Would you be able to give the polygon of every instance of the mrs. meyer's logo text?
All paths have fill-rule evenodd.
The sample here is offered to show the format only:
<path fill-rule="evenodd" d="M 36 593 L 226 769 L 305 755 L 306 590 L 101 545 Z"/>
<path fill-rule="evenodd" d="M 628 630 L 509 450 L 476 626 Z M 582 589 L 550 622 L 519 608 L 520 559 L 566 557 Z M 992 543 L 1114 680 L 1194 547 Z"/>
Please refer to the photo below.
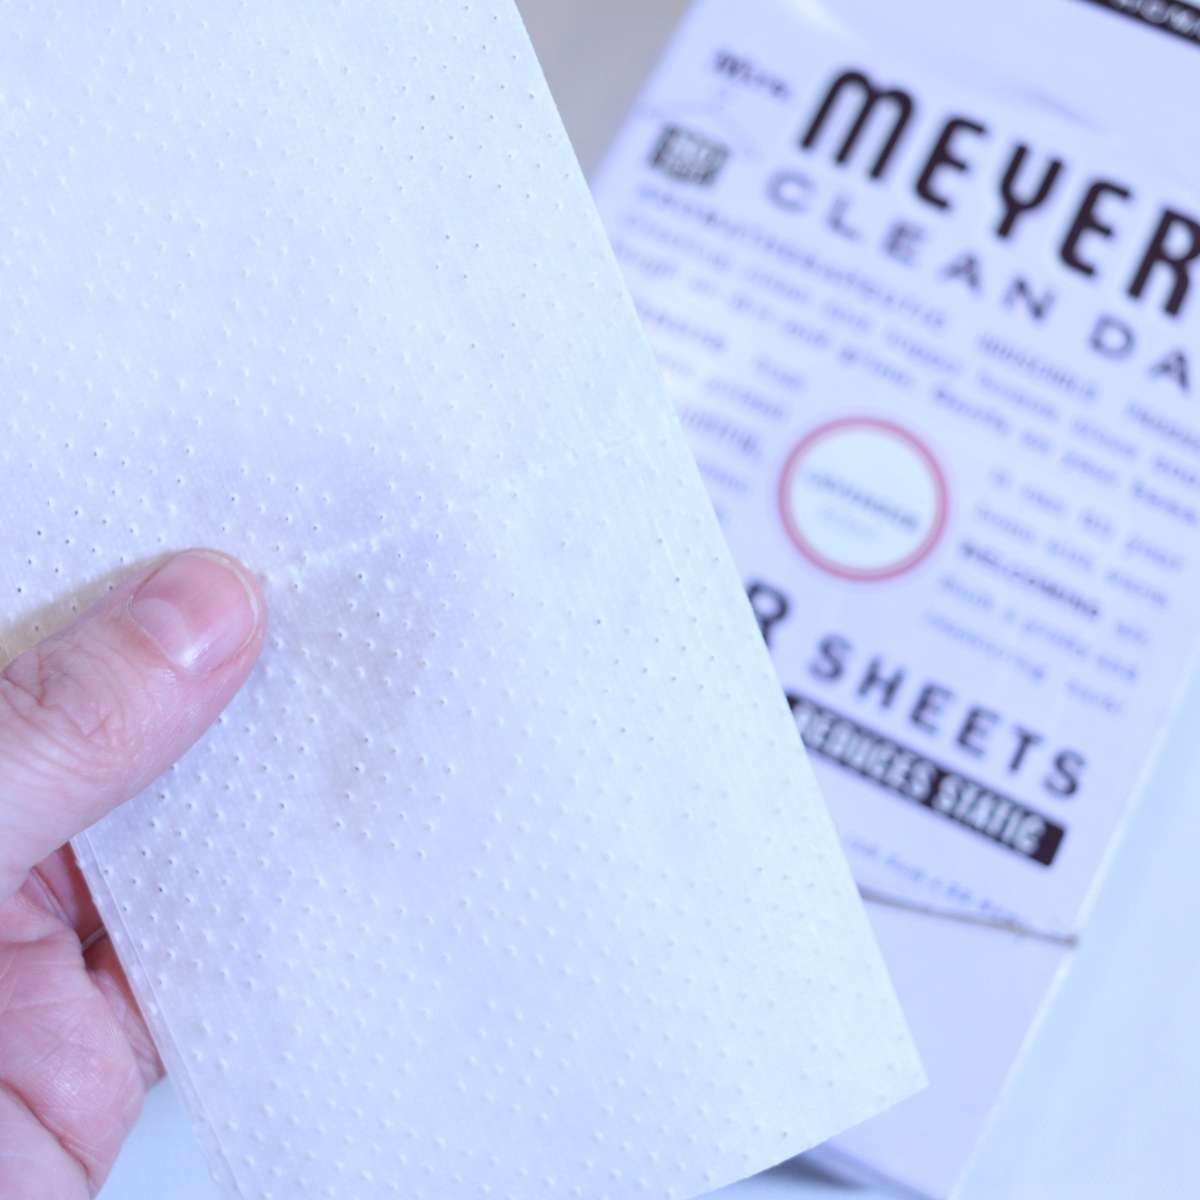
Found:
<path fill-rule="evenodd" d="M 982 119 L 963 113 L 940 115 L 932 125 L 924 119 L 920 100 L 911 88 L 883 84 L 860 68 L 841 69 L 819 92 L 814 108 L 797 135 L 796 148 L 809 157 L 820 156 L 860 178 L 865 185 L 901 189 L 926 210 L 946 215 L 959 207 L 967 179 L 982 171 L 993 181 L 991 210 L 973 195 L 967 212 L 979 211 L 995 246 L 1013 246 L 1052 219 L 1054 258 L 1068 277 L 1121 294 L 1130 305 L 1177 323 L 1200 311 L 1200 219 L 1183 209 L 1160 204 L 1148 215 L 1136 206 L 1136 185 L 1125 179 L 1075 171 L 1061 154 L 1041 150 L 1022 138 L 1006 138 Z M 821 179 L 798 166 L 774 170 L 767 183 L 767 197 L 778 209 L 797 216 L 823 211 L 829 230 L 860 241 L 864 232 L 854 227 L 854 194 L 823 195 Z M 1058 296 L 1056 281 L 1017 274 L 996 294 L 1004 307 L 1021 310 L 1037 323 L 1053 320 Z M 983 296 L 992 289 L 992 266 L 985 251 L 970 247 L 933 266 L 938 280 Z M 1129 359 L 1138 349 L 1139 332 L 1122 312 L 1099 313 L 1088 335 L 1089 349 L 1111 360 Z M 910 267 L 925 266 L 931 230 L 910 218 L 898 217 L 877 236 L 885 254 Z M 1174 344 L 1151 349 L 1147 375 L 1189 394 L 1193 389 L 1191 347 Z"/>

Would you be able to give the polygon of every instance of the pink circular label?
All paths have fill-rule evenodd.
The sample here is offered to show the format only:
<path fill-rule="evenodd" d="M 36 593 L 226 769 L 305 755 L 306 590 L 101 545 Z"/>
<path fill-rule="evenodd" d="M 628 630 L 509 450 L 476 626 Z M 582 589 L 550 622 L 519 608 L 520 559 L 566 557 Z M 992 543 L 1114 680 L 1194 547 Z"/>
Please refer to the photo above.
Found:
<path fill-rule="evenodd" d="M 822 425 L 803 438 L 789 456 L 780 479 L 779 500 L 783 524 L 794 543 L 813 564 L 839 577 L 861 582 L 891 579 L 917 566 L 931 553 L 943 534 L 950 509 L 945 475 L 931 451 L 911 432 L 887 420 L 852 416 Z"/>

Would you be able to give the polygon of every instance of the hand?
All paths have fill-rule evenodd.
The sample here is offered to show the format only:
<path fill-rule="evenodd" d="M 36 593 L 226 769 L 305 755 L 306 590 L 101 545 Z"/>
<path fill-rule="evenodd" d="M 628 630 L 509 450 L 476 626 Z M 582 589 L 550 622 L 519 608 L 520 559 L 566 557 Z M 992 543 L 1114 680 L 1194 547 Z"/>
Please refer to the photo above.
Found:
<path fill-rule="evenodd" d="M 97 1193 L 140 1109 L 146 1088 L 162 1073 L 157 1054 L 66 842 L 155 779 L 202 734 L 245 680 L 262 646 L 264 606 L 259 588 L 234 561 L 207 551 L 186 552 L 121 585 L 68 628 L 13 661 L 0 677 L 0 1196 L 32 1200 L 74 1200 Z"/>

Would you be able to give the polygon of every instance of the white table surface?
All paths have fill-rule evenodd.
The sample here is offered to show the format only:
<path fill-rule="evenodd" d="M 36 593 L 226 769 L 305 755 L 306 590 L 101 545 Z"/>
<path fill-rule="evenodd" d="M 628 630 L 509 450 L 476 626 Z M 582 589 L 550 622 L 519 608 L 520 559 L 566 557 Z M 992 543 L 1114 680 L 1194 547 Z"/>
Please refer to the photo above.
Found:
<path fill-rule="evenodd" d="M 1200 688 L 1198 684 L 1188 697 L 1086 932 L 1076 963 L 986 1141 L 962 1195 L 963 1200 L 1103 1200 L 1139 1197 L 1173 1199 L 1200 1194 L 1190 1163 L 1191 1136 L 1200 1131 L 1196 1092 L 1200 1077 L 1200 896 L 1195 859 L 1200 840 Z M 594 162 L 685 0 L 523 0 L 522 5 L 585 162 Z M 102 1200 L 219 1200 L 168 1084 L 151 1094 L 144 1115 L 102 1195 Z M 722 1193 L 722 1200 L 774 1200 L 825 1197 L 870 1200 L 883 1194 L 833 1180 L 800 1162 Z"/>

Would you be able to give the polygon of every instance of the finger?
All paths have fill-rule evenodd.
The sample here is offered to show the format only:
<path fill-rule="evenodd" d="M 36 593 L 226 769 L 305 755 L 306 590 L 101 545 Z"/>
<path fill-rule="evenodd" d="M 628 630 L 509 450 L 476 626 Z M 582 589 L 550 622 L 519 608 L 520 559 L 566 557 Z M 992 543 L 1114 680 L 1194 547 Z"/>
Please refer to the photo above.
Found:
<path fill-rule="evenodd" d="M 5 938 L 0 957 L 3 961 L 3 1018 L 0 1022 L 0 1087 L 24 1104 L 30 1113 L 58 1141 L 58 1156 L 76 1164 L 93 1195 L 138 1115 L 145 1092 L 144 1071 L 117 1010 L 93 973 L 83 970 L 80 944 L 61 923 L 22 896 L 5 905 Z M 9 1188 L 6 1166 L 22 1147 L 10 1129 L 7 1144 L 0 1140 L 0 1196 L 26 1196 Z M 69 1192 L 32 1192 L 28 1195 L 84 1195 L 79 1187 Z"/>
<path fill-rule="evenodd" d="M 143 1086 L 148 1089 L 163 1076 L 164 1070 L 158 1052 L 109 937 L 102 936 L 85 951 L 85 962 L 90 978 L 109 1004 L 121 1031 L 127 1039 L 135 1060 Z"/>
<path fill-rule="evenodd" d="M 26 886 L 27 891 L 48 911 L 74 930 L 80 941 L 85 943 L 101 929 L 102 922 L 92 896 L 74 856 L 72 849 L 68 844 L 31 869 Z"/>
<path fill-rule="evenodd" d="M 247 572 L 230 558 L 208 551 L 188 551 L 125 583 L 61 632 L 14 660 L 0 675 L 0 903 L 12 895 L 35 864 L 157 777 L 202 734 L 245 680 L 262 645 L 264 608 L 260 591 Z"/>
<path fill-rule="evenodd" d="M 93 1194 L 85 1168 L 63 1150 L 61 1142 L 37 1117 L 19 1096 L 0 1084 L 0 1147 L 3 1151 L 3 1182 L 11 1196 L 42 1200 L 83 1197 Z"/>

